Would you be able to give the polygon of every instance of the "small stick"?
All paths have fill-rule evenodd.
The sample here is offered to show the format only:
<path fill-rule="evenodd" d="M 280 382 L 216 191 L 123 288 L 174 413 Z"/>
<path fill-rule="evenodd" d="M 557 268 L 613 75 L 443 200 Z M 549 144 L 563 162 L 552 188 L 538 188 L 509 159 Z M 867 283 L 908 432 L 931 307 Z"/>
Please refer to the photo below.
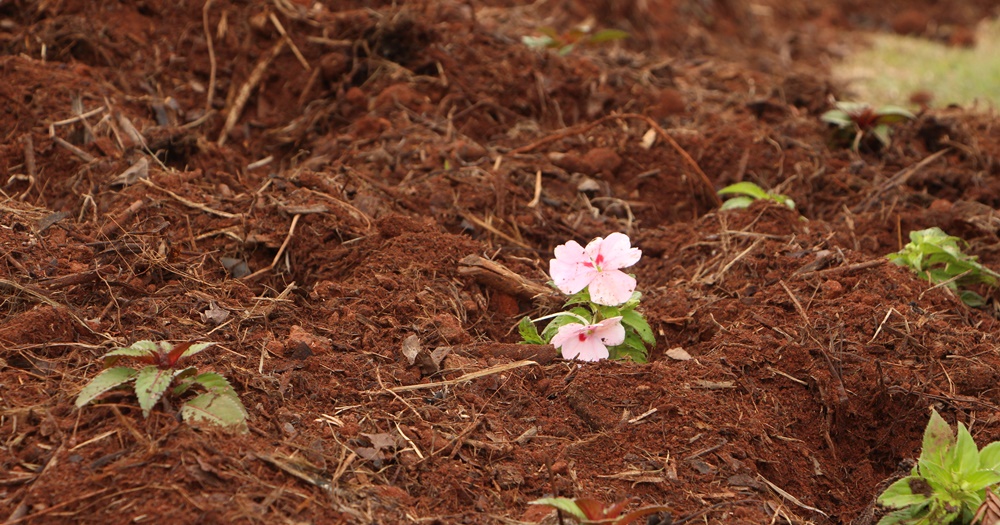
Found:
<path fill-rule="evenodd" d="M 166 193 L 178 201 L 187 206 L 193 208 L 215 215 L 225 218 L 232 219 L 240 218 L 240 215 L 230 213 L 213 209 L 201 204 L 189 200 L 167 189 L 160 187 L 147 179 L 139 179 L 140 182 L 152 188 L 160 191 Z"/>
<path fill-rule="evenodd" d="M 273 13 L 269 13 L 269 19 L 281 35 L 287 42 L 293 53 L 300 62 L 306 71 L 311 71 L 311 66 L 288 35 L 284 27 Z"/>
<path fill-rule="evenodd" d="M 54 135 L 50 137 L 56 144 L 66 149 L 80 158 L 87 163 L 91 163 L 95 161 L 95 157 L 57 136 Z"/>
<path fill-rule="evenodd" d="M 23 135 L 22 140 L 24 147 L 24 156 L 27 173 L 29 177 L 34 177 L 36 174 L 36 163 L 32 138 L 30 133 Z"/>
<path fill-rule="evenodd" d="M 816 276 L 825 276 L 843 273 L 850 273 L 858 270 L 865 269 L 882 265 L 887 262 L 887 259 L 876 259 L 844 266 L 842 266 L 821 270 L 806 272 L 794 276 L 801 279 Z"/>
<path fill-rule="evenodd" d="M 258 277 L 264 273 L 271 270 L 276 267 L 284 253 L 294 233 L 298 222 L 302 215 L 297 213 L 293 218 L 287 235 L 285 239 L 271 263 L 268 266 L 242 278 L 244 280 L 252 280 Z"/>
<path fill-rule="evenodd" d="M 206 39 L 210 65 L 210 74 L 205 106 L 204 116 L 209 115 L 212 109 L 212 100 L 214 96 L 216 84 L 217 65 L 212 37 L 208 19 L 209 10 L 214 0 L 206 0 L 203 9 L 203 25 Z"/>
<path fill-rule="evenodd" d="M 794 294 L 784 282 L 783 280 L 779 280 L 779 283 L 786 292 L 791 299 L 797 311 L 803 319 L 807 326 L 811 326 L 811 323 L 807 315 L 800 302 Z"/>
<path fill-rule="evenodd" d="M 462 259 L 459 263 L 458 271 L 460 275 L 473 277 L 476 281 L 495 289 L 516 297 L 531 298 L 550 295 L 552 290 L 544 286 L 528 280 L 497 262 L 472 254 Z"/>
<path fill-rule="evenodd" d="M 217 145 L 221 147 L 224 145 L 229 134 L 232 130 L 243 111 L 245 105 L 249 99 L 251 92 L 255 89 L 262 79 L 263 75 L 271 63 L 283 49 L 285 45 L 285 40 L 283 39 L 278 41 L 269 54 L 260 60 L 251 73 L 246 82 L 241 88 L 233 104 L 228 113 L 224 127 L 217 141 Z"/>
<path fill-rule="evenodd" d="M 534 192 L 533 198 L 528 204 L 527 202 L 527 207 L 532 208 L 536 207 L 539 203 L 541 195 L 542 189 L 542 171 L 537 169 L 536 174 Z"/>

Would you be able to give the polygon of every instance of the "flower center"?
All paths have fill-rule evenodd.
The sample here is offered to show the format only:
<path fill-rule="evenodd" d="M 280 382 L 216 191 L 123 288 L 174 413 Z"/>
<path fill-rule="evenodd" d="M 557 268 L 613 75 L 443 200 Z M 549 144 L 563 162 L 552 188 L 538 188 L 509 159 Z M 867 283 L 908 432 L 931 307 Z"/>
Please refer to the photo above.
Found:
<path fill-rule="evenodd" d="M 602 271 L 600 265 L 604 262 L 604 258 L 602 254 L 598 254 L 595 259 L 591 262 L 587 262 L 583 263 L 584 267 L 593 268 L 598 271 Z"/>
<path fill-rule="evenodd" d="M 594 331 L 593 329 L 588 329 L 578 334 L 578 338 L 580 342 L 583 342 L 587 340 L 589 336 L 593 335 Z"/>

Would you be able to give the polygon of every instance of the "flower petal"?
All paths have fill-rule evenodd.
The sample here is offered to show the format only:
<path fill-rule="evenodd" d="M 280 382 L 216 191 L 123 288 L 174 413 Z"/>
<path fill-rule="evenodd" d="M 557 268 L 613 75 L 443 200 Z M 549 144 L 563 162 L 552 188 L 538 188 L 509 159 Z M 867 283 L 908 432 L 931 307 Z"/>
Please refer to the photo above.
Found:
<path fill-rule="evenodd" d="M 630 240 L 628 236 L 621 233 L 616 232 L 611 234 L 600 243 L 597 249 L 597 253 L 593 254 L 595 260 L 598 253 L 603 257 L 601 268 L 604 270 L 613 270 L 631 266 L 635 264 L 641 257 L 641 251 L 637 248 L 630 248 Z"/>
<path fill-rule="evenodd" d="M 589 288 L 591 300 L 595 303 L 607 306 L 617 306 L 627 302 L 630 298 L 636 287 L 636 280 L 632 277 L 619 270 L 606 270 L 597 273 L 597 276 L 590 281 Z"/>
<path fill-rule="evenodd" d="M 598 337 L 592 335 L 583 341 L 578 341 L 578 344 L 573 346 L 572 349 L 576 354 L 571 357 L 584 361 L 598 361 L 609 357 L 609 352 L 607 348 Z M 567 359 L 567 352 L 563 351 L 563 357 Z"/>
<path fill-rule="evenodd" d="M 577 323 L 570 323 L 560 327 L 557 331 L 556 335 L 550 341 L 553 346 L 560 348 L 565 346 L 573 341 L 578 341 L 580 333 L 585 333 L 587 326 Z"/>
<path fill-rule="evenodd" d="M 598 274 L 597 270 L 580 264 L 567 262 L 559 259 L 552 259 L 550 262 L 550 274 L 556 287 L 562 292 L 566 294 L 574 294 L 580 291 L 590 284 Z"/>
<path fill-rule="evenodd" d="M 580 291 L 588 285 L 597 273 L 596 268 L 585 266 L 592 261 L 586 256 L 583 246 L 575 241 L 570 241 L 555 248 L 555 258 L 550 260 L 550 274 L 556 287 L 562 292 L 568 294 L 574 294 Z"/>
<path fill-rule="evenodd" d="M 622 315 L 606 319 L 594 326 L 594 333 L 592 337 L 599 338 L 604 345 L 611 346 L 616 346 L 624 343 L 626 333 L 624 327 L 621 323 Z"/>

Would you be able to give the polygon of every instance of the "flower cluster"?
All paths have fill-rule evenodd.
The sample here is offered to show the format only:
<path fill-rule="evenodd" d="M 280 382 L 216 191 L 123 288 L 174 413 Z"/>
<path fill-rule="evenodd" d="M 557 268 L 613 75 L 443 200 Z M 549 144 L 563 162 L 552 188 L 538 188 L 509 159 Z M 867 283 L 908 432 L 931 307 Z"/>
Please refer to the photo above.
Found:
<path fill-rule="evenodd" d="M 646 346 L 655 344 L 652 330 L 642 315 L 635 311 L 642 294 L 636 292 L 636 278 L 620 270 L 638 263 L 642 251 L 632 246 L 628 235 L 613 232 L 605 238 L 598 237 L 584 247 L 575 241 L 570 241 L 555 248 L 555 258 L 550 261 L 550 273 L 555 287 L 570 297 L 565 306 L 574 306 L 568 310 L 534 320 L 552 319 L 540 335 L 530 319 L 524 317 L 518 327 L 525 342 L 539 344 L 550 343 L 559 348 L 564 358 L 594 361 L 609 358 L 621 359 L 629 358 L 637 362 L 645 362 L 648 354 Z"/>

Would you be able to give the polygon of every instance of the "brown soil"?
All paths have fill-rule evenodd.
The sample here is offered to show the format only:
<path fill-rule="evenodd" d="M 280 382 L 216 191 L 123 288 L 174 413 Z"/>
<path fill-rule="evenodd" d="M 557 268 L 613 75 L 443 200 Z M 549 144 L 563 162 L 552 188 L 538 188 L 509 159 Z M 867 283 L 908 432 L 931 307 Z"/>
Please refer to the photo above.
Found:
<path fill-rule="evenodd" d="M 993 117 L 934 107 L 895 129 L 892 147 L 855 153 L 834 147 L 818 115 L 845 94 L 824 69 L 861 31 L 972 27 L 994 2 L 812 2 L 543 0 L 529 5 L 503 0 L 399 2 L 14 0 L 0 3 L 0 165 L 3 171 L 0 349 L 0 519 L 10 523 L 512 523 L 554 519 L 527 502 L 552 494 L 668 505 L 675 522 L 871 524 L 873 498 L 905 459 L 915 457 L 930 407 L 970 426 L 980 445 L 1000 438 L 996 291 L 986 309 L 968 309 L 950 292 L 883 261 L 913 229 L 937 226 L 964 239 L 987 266 L 999 267 L 1000 141 Z M 564 362 L 550 349 L 515 345 L 518 319 L 554 312 L 560 298 L 475 275 L 462 259 L 478 254 L 541 286 L 553 247 L 572 238 L 582 242 L 617 230 L 629 233 L 645 255 L 634 269 L 658 343 L 649 364 Z M 179 422 L 176 405 L 159 406 L 144 420 L 133 395 L 113 393 L 78 411 L 76 393 L 99 371 L 103 352 L 141 339 L 216 342 L 195 363 L 228 376 L 248 409 L 250 432 L 240 436 Z M 526 48 L 519 39 L 542 25 L 565 29 L 587 19 L 632 33 L 630 41 L 578 49 L 566 56 Z M 714 190 L 744 179 L 792 196 L 799 210 L 759 203 L 744 211 L 718 212 Z M 426 377 L 401 354 L 402 341 L 415 334 L 423 348 L 452 347 L 441 371 Z M 929 17 L 928 22 L 893 18 L 907 6 Z M 666 130 L 648 149 L 641 140 L 654 123 Z M 663 353 L 677 346 L 694 357 L 680 362 Z M 448 381 L 476 371 L 492 372 L 470 380 Z"/>

